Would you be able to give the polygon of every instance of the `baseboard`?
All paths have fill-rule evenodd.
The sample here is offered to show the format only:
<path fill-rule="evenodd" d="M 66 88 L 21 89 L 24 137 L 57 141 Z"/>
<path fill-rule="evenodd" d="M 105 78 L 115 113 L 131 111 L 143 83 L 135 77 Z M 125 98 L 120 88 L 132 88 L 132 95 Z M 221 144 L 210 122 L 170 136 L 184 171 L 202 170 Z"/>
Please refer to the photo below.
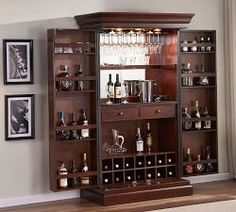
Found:
<path fill-rule="evenodd" d="M 0 208 L 14 206 L 30 204 L 37 203 L 47 202 L 61 200 L 76 198 L 78 198 L 80 197 L 80 193 L 77 189 L 77 191 L 72 190 L 74 191 L 57 192 L 47 193 L 34 195 L 17 197 L 2 199 L 0 199 Z"/>
<path fill-rule="evenodd" d="M 225 173 L 212 174 L 206 175 L 193 176 L 189 177 L 185 177 L 182 179 L 189 180 L 190 182 L 190 184 L 204 183 L 208 182 L 219 181 L 232 179 L 232 177 L 229 172 L 225 172 Z"/>

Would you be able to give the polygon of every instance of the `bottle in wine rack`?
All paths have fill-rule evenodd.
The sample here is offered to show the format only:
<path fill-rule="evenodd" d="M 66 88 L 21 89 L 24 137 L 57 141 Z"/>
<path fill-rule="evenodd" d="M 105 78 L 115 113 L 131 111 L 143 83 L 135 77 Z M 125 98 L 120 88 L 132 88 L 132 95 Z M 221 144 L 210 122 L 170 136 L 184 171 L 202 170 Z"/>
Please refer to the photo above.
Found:
<path fill-rule="evenodd" d="M 79 182 L 77 177 L 75 176 L 73 176 L 70 181 L 71 187 L 75 187 L 79 185 Z M 77 174 L 76 162 L 77 161 L 73 160 L 72 161 L 71 173 L 75 174 L 76 172 Z"/>
<path fill-rule="evenodd" d="M 109 74 L 109 79 L 107 83 L 107 97 L 108 99 L 107 104 L 112 104 L 114 100 L 114 85 L 112 81 L 112 74 Z"/>
<path fill-rule="evenodd" d="M 186 153 L 186 155 L 185 162 L 189 163 L 185 165 L 184 170 L 186 174 L 193 174 L 193 165 L 191 164 L 192 162 L 191 150 L 190 147 L 188 147 Z"/>
<path fill-rule="evenodd" d="M 64 129 L 60 131 L 57 131 L 57 139 L 60 140 L 69 140 L 70 138 L 70 131 L 68 130 L 64 130 Z M 58 112 L 59 120 L 57 124 L 58 127 L 66 127 L 65 118 L 65 114 L 67 113 L 63 112 Z"/>
<path fill-rule="evenodd" d="M 211 151 L 210 146 L 207 146 L 206 149 L 206 161 L 207 159 L 206 168 L 206 172 L 208 173 L 213 172 L 213 168 L 214 169 L 212 164 L 210 160 L 211 160 Z"/>
<path fill-rule="evenodd" d="M 86 127 L 88 124 L 88 119 L 87 119 L 85 110 L 83 110 L 82 113 L 81 124 L 84 126 L 82 127 Z M 89 138 L 89 128 L 85 128 L 81 129 L 81 137 L 84 139 Z"/>
<path fill-rule="evenodd" d="M 117 103 L 121 103 L 121 99 L 122 95 L 121 96 L 122 92 L 121 83 L 119 79 L 119 74 L 116 74 L 116 81 L 114 85 L 114 102 Z"/>
<path fill-rule="evenodd" d="M 61 161 L 60 164 L 59 171 L 58 169 L 58 174 L 62 176 L 65 175 L 69 174 L 68 173 L 68 172 L 63 161 Z M 65 178 L 63 178 L 59 179 L 59 187 L 62 188 L 67 188 L 68 186 L 68 180 L 66 176 Z"/>
<path fill-rule="evenodd" d="M 140 128 L 138 126 L 137 130 L 136 141 L 136 150 L 138 153 L 142 153 L 144 150 L 144 142 L 141 136 Z"/>
<path fill-rule="evenodd" d="M 195 105 L 195 110 L 194 114 L 195 118 L 199 118 L 200 120 L 201 117 L 199 109 L 199 105 L 198 100 L 196 100 Z M 195 129 L 200 130 L 202 128 L 201 124 L 201 120 L 197 121 L 195 123 Z"/>
<path fill-rule="evenodd" d="M 150 124 L 151 123 L 147 122 L 147 126 L 146 139 L 146 143 L 149 154 L 151 152 L 151 148 L 153 143 L 151 129 L 150 128 Z"/>
<path fill-rule="evenodd" d="M 79 78 L 83 76 L 83 72 L 82 65 L 80 64 L 76 66 L 75 76 Z M 76 87 L 75 90 L 82 91 L 84 90 L 84 85 L 83 81 L 78 79 L 75 84 Z"/>
<path fill-rule="evenodd" d="M 195 172 L 198 173 L 202 173 L 203 172 L 205 167 L 203 163 L 201 161 L 201 154 L 198 154 L 197 159 L 197 163 L 195 167 Z"/>
<path fill-rule="evenodd" d="M 87 162 L 87 154 L 85 153 L 83 153 L 83 161 L 81 169 L 81 172 L 85 173 L 89 171 L 89 168 Z M 82 176 L 84 177 L 81 177 L 81 185 L 89 185 L 90 183 L 90 177 L 86 176 Z"/>
<path fill-rule="evenodd" d="M 203 128 L 206 129 L 211 129 L 211 120 L 206 120 L 205 119 Z M 210 117 L 207 106 L 205 106 L 204 109 L 203 115 L 205 118 L 209 118 Z"/>
<path fill-rule="evenodd" d="M 67 81 L 66 77 L 67 78 L 71 77 L 71 73 L 70 75 L 68 71 L 68 67 L 67 65 L 63 65 L 60 67 L 60 71 L 57 75 L 57 77 L 61 77 L 66 78 L 62 80 L 57 81 L 56 85 L 56 89 L 59 91 L 71 91 L 72 89 L 72 81 L 68 79 Z"/>
<path fill-rule="evenodd" d="M 72 140 L 77 139 L 79 139 L 79 135 L 78 134 L 77 129 L 73 129 L 72 131 L 71 129 L 71 133 L 70 137 Z M 71 126 L 76 126 L 77 124 L 76 118 L 76 114 L 74 112 L 72 115 Z"/>

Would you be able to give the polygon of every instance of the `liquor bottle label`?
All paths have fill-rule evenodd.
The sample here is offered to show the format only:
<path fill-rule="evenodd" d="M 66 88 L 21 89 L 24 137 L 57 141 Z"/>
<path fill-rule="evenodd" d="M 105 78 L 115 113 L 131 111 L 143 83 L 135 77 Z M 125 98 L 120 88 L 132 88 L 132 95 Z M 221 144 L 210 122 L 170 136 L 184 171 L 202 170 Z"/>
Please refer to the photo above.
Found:
<path fill-rule="evenodd" d="M 112 85 L 108 85 L 108 89 L 107 87 L 108 91 L 107 89 L 108 95 L 111 99 L 112 98 L 114 97 L 114 86 Z"/>
<path fill-rule="evenodd" d="M 67 178 L 63 178 L 62 180 L 61 178 L 59 183 L 61 188 L 66 188 L 68 186 L 68 182 Z"/>
<path fill-rule="evenodd" d="M 117 86 L 116 88 L 115 86 L 115 98 L 121 98 L 121 86 Z"/>
<path fill-rule="evenodd" d="M 138 139 L 136 148 L 137 152 L 143 152 L 144 150 L 144 144 L 143 140 L 139 140 Z"/>
<path fill-rule="evenodd" d="M 88 138 L 89 136 L 89 129 L 81 129 L 81 136 L 84 138 Z"/>

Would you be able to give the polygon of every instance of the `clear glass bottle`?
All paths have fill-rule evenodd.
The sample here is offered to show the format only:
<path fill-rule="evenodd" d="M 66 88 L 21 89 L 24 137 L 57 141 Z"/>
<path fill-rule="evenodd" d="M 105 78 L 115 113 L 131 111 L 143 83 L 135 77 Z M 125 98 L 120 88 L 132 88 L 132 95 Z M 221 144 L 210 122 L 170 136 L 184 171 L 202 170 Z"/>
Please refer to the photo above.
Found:
<path fill-rule="evenodd" d="M 57 139 L 60 140 L 69 140 L 70 138 L 70 131 L 68 130 L 60 130 L 62 131 L 57 131 Z M 67 113 L 63 112 L 58 112 L 59 120 L 57 124 L 58 127 L 66 127 L 65 118 L 65 114 Z"/>
<path fill-rule="evenodd" d="M 196 38 L 192 41 L 191 45 L 192 43 L 191 50 L 193 52 L 197 52 L 198 51 L 197 44 L 197 38 Z"/>
<path fill-rule="evenodd" d="M 189 163 L 185 165 L 184 168 L 185 174 L 193 174 L 193 165 L 191 164 L 192 162 L 191 150 L 189 146 L 186 151 L 186 153 L 185 162 Z"/>
<path fill-rule="evenodd" d="M 187 78 L 187 86 L 193 86 L 193 78 L 192 74 L 193 72 L 191 68 L 191 64 L 189 61 L 187 64 L 186 70 L 189 75 Z"/>
<path fill-rule="evenodd" d="M 195 117 L 195 118 L 199 118 L 200 120 L 201 116 L 199 110 L 199 105 L 198 100 L 196 100 L 195 105 L 195 115 L 194 113 Z M 195 121 L 195 129 L 200 130 L 202 128 L 201 124 L 201 120 L 197 121 Z"/>
<path fill-rule="evenodd" d="M 184 76 L 183 78 L 182 76 L 182 86 L 188 86 L 188 76 Z M 184 62 L 181 66 L 181 73 L 183 74 L 187 74 L 188 72 L 186 68 Z"/>
<path fill-rule="evenodd" d="M 121 96 L 122 92 L 121 83 L 119 80 L 119 74 L 116 74 L 116 81 L 114 85 L 114 102 L 117 103 L 121 103 L 121 99 L 122 95 Z"/>
<path fill-rule="evenodd" d="M 64 79 L 56 82 L 56 89 L 59 91 L 71 91 L 72 89 L 72 81 L 68 79 L 67 81 L 66 79 L 64 80 Z M 59 77 L 68 78 L 72 76 L 69 74 L 67 65 L 63 65 L 60 67 L 60 71 L 57 75 L 57 77 Z"/>
<path fill-rule="evenodd" d="M 205 52 L 206 51 L 205 40 L 204 36 L 201 36 L 200 39 L 200 50 L 201 52 Z"/>
<path fill-rule="evenodd" d="M 75 76 L 79 78 L 83 76 L 83 72 L 82 65 L 80 64 L 76 66 Z M 82 91 L 84 90 L 84 82 L 82 80 L 78 80 L 77 82 L 76 80 L 75 87 L 76 85 L 75 90 Z"/>
<path fill-rule="evenodd" d="M 88 119 L 87 119 L 85 110 L 84 109 L 82 113 L 81 124 L 85 127 L 88 125 Z M 89 128 L 84 128 L 82 129 L 81 130 L 81 137 L 84 139 L 89 138 Z"/>
<path fill-rule="evenodd" d="M 58 172 L 59 175 L 66 175 L 68 174 L 67 170 L 63 161 L 62 162 L 61 160 L 60 165 Z M 63 178 L 60 178 L 59 181 L 59 187 L 62 188 L 67 188 L 68 186 L 68 181 L 67 177 Z"/>
<path fill-rule="evenodd" d="M 206 40 L 207 42 L 206 51 L 210 52 L 211 50 L 212 52 L 212 48 L 211 43 L 212 45 L 211 41 L 211 37 L 209 36 L 207 36 Z"/>
<path fill-rule="evenodd" d="M 144 142 L 141 136 L 140 128 L 138 126 L 137 130 L 136 141 L 136 150 L 138 153 L 142 153 L 144 150 Z"/>
<path fill-rule="evenodd" d="M 213 168 L 214 170 L 212 163 L 210 162 L 211 158 L 211 151 L 210 146 L 207 146 L 206 149 L 206 161 L 207 159 L 206 168 L 206 172 L 208 173 L 213 172 Z"/>
<path fill-rule="evenodd" d="M 188 45 L 187 47 L 188 43 L 187 40 L 183 40 L 185 41 L 182 41 L 182 46 L 181 44 L 182 47 L 181 48 L 182 52 L 188 52 Z"/>
<path fill-rule="evenodd" d="M 183 121 L 183 129 L 186 130 L 191 130 L 192 128 L 192 122 L 189 120 L 187 120 L 191 118 L 191 116 L 188 112 L 188 108 L 186 107 L 184 108 L 183 109 L 182 116 L 184 120 Z"/>
<path fill-rule="evenodd" d="M 151 123 L 147 122 L 147 127 L 146 138 L 146 142 L 148 153 L 152 152 L 151 151 L 152 143 L 153 145 L 152 135 L 151 131 L 150 124 Z"/>
<path fill-rule="evenodd" d="M 89 170 L 89 168 L 87 162 L 87 154 L 85 153 L 83 153 L 83 161 L 81 169 L 81 172 L 88 172 Z M 81 185 L 89 185 L 90 183 L 90 177 L 86 176 L 82 177 L 81 178 Z"/>

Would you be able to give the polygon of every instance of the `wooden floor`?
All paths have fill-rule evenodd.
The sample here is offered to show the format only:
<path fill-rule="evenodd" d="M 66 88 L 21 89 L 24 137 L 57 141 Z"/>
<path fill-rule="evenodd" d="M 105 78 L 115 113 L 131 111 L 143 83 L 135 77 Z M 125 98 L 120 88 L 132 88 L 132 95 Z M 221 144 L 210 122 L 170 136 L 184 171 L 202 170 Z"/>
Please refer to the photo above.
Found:
<path fill-rule="evenodd" d="M 77 199 L 65 200 L 39 204 L 34 204 L 23 206 L 4 208 L 0 209 L 0 211 L 9 212 L 72 212 L 88 212 L 86 211 L 95 212 L 116 212 L 120 211 L 129 212 L 138 212 L 157 209 L 189 205 L 210 202 L 230 200 L 236 200 L 236 181 L 230 180 L 232 181 L 224 181 L 208 183 L 198 184 L 194 185 L 194 194 L 191 196 L 150 201 L 129 204 L 125 204 L 113 206 L 101 206 L 91 202 L 85 200 Z"/>

